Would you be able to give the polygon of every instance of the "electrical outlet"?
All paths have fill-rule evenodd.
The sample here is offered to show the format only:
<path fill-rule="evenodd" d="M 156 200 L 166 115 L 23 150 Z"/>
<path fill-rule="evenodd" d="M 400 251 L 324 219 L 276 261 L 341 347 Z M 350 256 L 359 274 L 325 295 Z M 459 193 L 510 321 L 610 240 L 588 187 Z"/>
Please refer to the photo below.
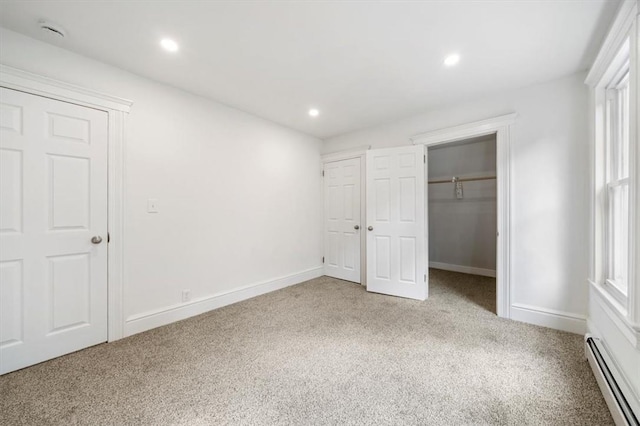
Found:
<path fill-rule="evenodd" d="M 191 296 L 190 294 L 190 290 L 186 289 L 182 291 L 182 303 L 190 301 Z"/>
<path fill-rule="evenodd" d="M 148 199 L 148 204 L 147 209 L 148 213 L 158 213 L 158 199 Z"/>

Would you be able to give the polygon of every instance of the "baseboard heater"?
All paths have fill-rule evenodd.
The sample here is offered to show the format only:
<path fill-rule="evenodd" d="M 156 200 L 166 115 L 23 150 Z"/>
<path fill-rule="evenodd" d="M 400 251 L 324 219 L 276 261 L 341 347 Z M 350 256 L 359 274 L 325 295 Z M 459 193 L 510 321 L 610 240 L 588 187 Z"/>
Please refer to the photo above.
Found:
<path fill-rule="evenodd" d="M 610 369 L 610 367 L 615 368 L 607 353 L 599 339 L 587 336 L 586 341 L 586 355 L 602 393 L 611 413 L 616 425 L 621 426 L 640 426 L 638 420 Z"/>

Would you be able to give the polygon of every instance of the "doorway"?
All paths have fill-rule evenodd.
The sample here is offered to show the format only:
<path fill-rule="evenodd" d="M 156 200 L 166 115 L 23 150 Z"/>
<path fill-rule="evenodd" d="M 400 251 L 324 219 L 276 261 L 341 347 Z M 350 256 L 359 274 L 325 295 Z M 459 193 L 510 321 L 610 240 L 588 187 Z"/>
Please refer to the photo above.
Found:
<path fill-rule="evenodd" d="M 498 317 L 511 318 L 511 244 L 510 186 L 511 176 L 510 167 L 511 163 L 510 154 L 512 126 L 516 119 L 517 113 L 509 114 L 448 128 L 438 129 L 411 137 L 413 144 L 424 145 L 427 149 L 434 146 L 495 134 L 496 146 L 496 240 L 496 310 Z"/>
<path fill-rule="evenodd" d="M 495 287 L 497 240 L 496 134 L 487 135 L 429 147 L 428 152 L 429 263 L 431 279 L 435 287 L 439 285 L 462 296 L 487 310 L 496 313 L 496 291 Z"/>

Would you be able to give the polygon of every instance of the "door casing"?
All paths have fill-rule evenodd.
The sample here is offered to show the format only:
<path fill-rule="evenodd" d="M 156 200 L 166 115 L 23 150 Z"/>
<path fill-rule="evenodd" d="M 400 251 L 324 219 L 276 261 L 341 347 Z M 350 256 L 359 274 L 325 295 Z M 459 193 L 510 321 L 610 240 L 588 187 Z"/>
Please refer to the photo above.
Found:
<path fill-rule="evenodd" d="M 510 224 L 511 201 L 510 192 L 511 168 L 510 150 L 511 142 L 511 126 L 515 121 L 517 117 L 516 113 L 501 116 L 448 128 L 441 129 L 413 136 L 411 140 L 413 144 L 422 144 L 426 147 L 439 145 L 486 135 L 495 134 L 497 155 L 496 167 L 497 183 L 497 254 L 496 259 L 497 315 L 506 318 L 511 318 L 511 296 L 512 292 L 511 265 L 511 246 L 512 230 Z"/>
<path fill-rule="evenodd" d="M 105 94 L 4 65 L 0 65 L 0 87 L 6 88 L 105 111 L 108 115 L 108 188 L 107 192 L 108 204 L 108 232 L 109 240 L 107 245 L 108 341 L 114 341 L 124 337 L 123 292 L 123 226 L 124 208 L 123 199 L 124 177 L 124 151 L 126 119 L 133 103 L 128 100 Z"/>

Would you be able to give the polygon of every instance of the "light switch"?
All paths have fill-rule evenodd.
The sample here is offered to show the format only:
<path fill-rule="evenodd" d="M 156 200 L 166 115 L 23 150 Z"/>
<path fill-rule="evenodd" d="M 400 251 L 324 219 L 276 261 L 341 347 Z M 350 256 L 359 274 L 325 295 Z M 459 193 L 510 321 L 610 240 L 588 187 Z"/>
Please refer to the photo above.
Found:
<path fill-rule="evenodd" d="M 148 213 L 158 213 L 158 200 L 156 199 L 148 199 L 148 204 L 147 209 Z"/>
<path fill-rule="evenodd" d="M 455 186 L 456 196 L 457 199 L 463 199 L 463 191 L 462 182 L 456 182 Z"/>

